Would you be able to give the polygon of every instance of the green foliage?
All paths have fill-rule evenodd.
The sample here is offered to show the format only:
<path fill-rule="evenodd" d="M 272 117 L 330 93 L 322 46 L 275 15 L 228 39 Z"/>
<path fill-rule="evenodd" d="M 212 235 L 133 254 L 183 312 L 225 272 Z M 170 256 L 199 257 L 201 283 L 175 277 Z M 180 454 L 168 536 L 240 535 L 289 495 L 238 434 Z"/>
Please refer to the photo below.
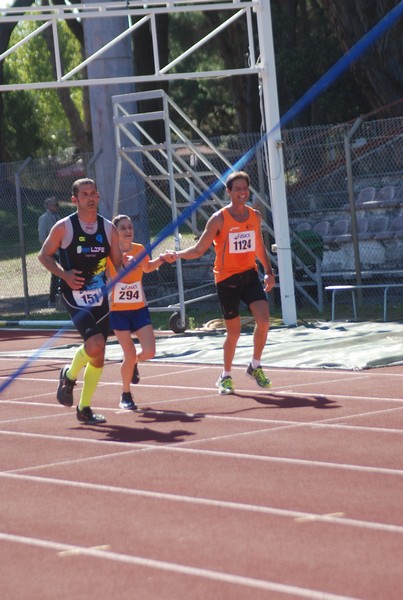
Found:
<path fill-rule="evenodd" d="M 336 33 L 332 28 L 322 0 L 296 0 L 292 2 L 270 0 L 271 4 L 280 112 L 283 116 L 342 55 Z M 73 146 L 70 125 L 59 99 L 57 90 L 45 89 L 4 93 L 4 123 L 7 151 L 13 160 L 59 154 L 68 146 Z M 199 78 L 169 82 L 169 94 L 209 137 L 241 132 L 241 118 L 239 113 L 243 112 L 243 125 L 247 120 L 245 115 L 249 113 L 249 123 L 259 123 L 259 117 L 251 93 L 256 87 L 252 80 L 249 91 L 244 78 L 242 84 L 233 78 Z M 347 73 L 293 121 L 292 126 L 345 122 L 369 110 L 367 101 L 350 73 Z M 4 61 L 4 81 L 11 84 L 20 81 L 41 82 L 52 78 L 51 56 L 43 33 L 23 44 Z M 212 30 L 216 13 L 186 12 L 169 15 L 169 59 L 173 60 Z M 238 36 L 234 44 L 231 38 L 231 30 L 226 31 L 224 47 L 214 38 L 181 61 L 180 71 L 199 72 L 222 69 L 231 52 L 247 56 L 242 28 L 236 30 Z M 81 61 L 81 45 L 64 21 L 58 23 L 59 41 L 64 73 Z M 10 45 L 15 44 L 39 25 L 37 21 L 21 21 L 13 31 Z M 83 89 L 73 86 L 69 92 L 82 117 Z"/>
<path fill-rule="evenodd" d="M 239 125 L 236 112 L 233 106 L 232 95 L 227 79 L 183 79 L 183 80 L 170 83 L 170 93 L 177 104 L 183 108 L 190 119 L 194 120 L 200 129 L 208 136 L 239 132 Z M 209 29 L 202 13 L 185 13 L 170 16 L 170 59 L 172 60 L 197 40 L 207 34 Z M 223 60 L 214 40 L 211 41 L 181 62 L 180 71 L 193 72 L 215 70 L 224 68 Z"/>
<path fill-rule="evenodd" d="M 8 151 L 14 160 L 24 159 L 28 156 L 39 157 L 50 155 L 58 155 L 68 145 L 72 145 L 69 123 L 59 100 L 57 90 L 45 89 L 4 93 L 5 119 L 5 131 Z M 39 82 L 52 79 L 51 55 L 43 36 L 37 35 L 21 46 L 4 61 L 4 81 L 11 84 L 23 81 Z M 67 67 L 78 62 L 80 53 L 79 45 L 65 23 L 58 23 L 60 48 L 64 63 Z M 37 23 L 28 21 L 21 21 L 14 30 L 9 45 L 16 44 L 19 40 L 36 29 Z M 71 88 L 70 93 L 78 109 L 82 111 L 82 88 Z"/>
<path fill-rule="evenodd" d="M 290 13 L 282 3 L 273 3 L 273 30 L 279 98 L 280 114 L 285 114 L 342 56 L 339 41 L 334 30 L 331 28 L 327 14 L 321 2 L 314 3 L 307 0 L 299 5 L 306 4 L 306 14 L 296 13 L 294 22 L 290 17 Z M 365 99 L 350 73 L 347 73 L 337 81 L 310 106 L 296 118 L 292 126 L 300 126 L 338 123 L 347 121 L 368 109 Z"/>
<path fill-rule="evenodd" d="M 39 122 L 35 117 L 35 104 L 34 100 L 30 94 L 23 92 L 10 92 L 4 95 L 4 108 L 6 116 L 4 120 L 5 136 L 8 152 L 13 158 L 13 160 L 23 160 L 28 156 L 35 156 L 36 152 L 42 147 L 41 127 Z"/>
<path fill-rule="evenodd" d="M 6 257 L 10 249 L 10 245 L 9 240 L 13 240 L 15 237 L 15 231 L 18 230 L 18 226 L 17 213 L 4 209 L 0 209 L 0 222 L 3 242 L 7 241 L 7 243 L 3 243 L 0 247 L 0 257 L 3 258 L 3 253 Z"/>

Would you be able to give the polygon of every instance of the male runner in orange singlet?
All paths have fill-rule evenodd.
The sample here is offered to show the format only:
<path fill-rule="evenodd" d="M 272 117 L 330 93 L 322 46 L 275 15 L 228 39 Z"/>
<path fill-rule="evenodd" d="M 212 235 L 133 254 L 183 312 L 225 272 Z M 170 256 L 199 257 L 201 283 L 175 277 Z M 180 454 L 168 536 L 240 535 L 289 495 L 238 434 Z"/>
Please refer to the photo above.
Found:
<path fill-rule="evenodd" d="M 216 255 L 213 270 L 217 292 L 226 328 L 226 338 L 223 345 L 224 369 L 216 384 L 220 394 L 233 394 L 235 390 L 231 373 L 232 364 L 241 330 L 240 305 L 241 300 L 247 305 L 255 321 L 253 341 L 253 357 L 245 373 L 263 388 L 269 388 L 271 383 L 264 373 L 260 363 L 270 324 L 268 301 L 265 292 L 269 292 L 275 285 L 275 280 L 268 255 L 263 241 L 261 225 L 261 214 L 247 204 L 250 195 L 248 174 L 242 171 L 237 171 L 230 174 L 226 182 L 226 190 L 230 199 L 229 205 L 221 209 L 211 216 L 199 240 L 192 246 L 186 249 L 164 255 L 167 262 L 173 262 L 177 259 L 196 259 L 203 255 L 213 243 Z M 259 279 L 256 259 L 260 262 L 264 270 L 264 289 Z"/>

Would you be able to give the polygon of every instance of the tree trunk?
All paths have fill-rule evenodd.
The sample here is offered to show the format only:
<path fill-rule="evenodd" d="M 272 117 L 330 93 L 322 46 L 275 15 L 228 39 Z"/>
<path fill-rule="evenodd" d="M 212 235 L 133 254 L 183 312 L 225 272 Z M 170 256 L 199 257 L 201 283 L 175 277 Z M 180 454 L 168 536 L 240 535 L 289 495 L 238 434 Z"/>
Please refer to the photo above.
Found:
<path fill-rule="evenodd" d="M 229 78 L 228 83 L 232 91 L 233 102 L 237 113 L 241 132 L 254 132 L 259 131 L 261 124 L 261 114 L 259 106 L 258 81 L 257 75 L 251 76 L 234 76 Z M 247 39 L 247 35 L 243 24 L 238 21 L 226 28 L 216 39 L 216 42 L 220 51 L 226 69 L 236 68 L 244 62 L 246 67 L 248 58 Z M 212 11 L 210 12 L 205 12 L 205 19 L 213 29 L 221 23 L 220 15 Z"/>
<path fill-rule="evenodd" d="M 57 94 L 70 126 L 71 133 L 75 146 L 77 147 L 78 153 L 88 153 L 92 152 L 91 127 L 87 131 L 78 111 L 70 95 L 69 88 L 57 88 Z M 54 53 L 54 46 L 52 32 L 49 27 L 44 30 L 43 34 L 49 50 L 53 74 L 56 78 L 56 65 Z"/>

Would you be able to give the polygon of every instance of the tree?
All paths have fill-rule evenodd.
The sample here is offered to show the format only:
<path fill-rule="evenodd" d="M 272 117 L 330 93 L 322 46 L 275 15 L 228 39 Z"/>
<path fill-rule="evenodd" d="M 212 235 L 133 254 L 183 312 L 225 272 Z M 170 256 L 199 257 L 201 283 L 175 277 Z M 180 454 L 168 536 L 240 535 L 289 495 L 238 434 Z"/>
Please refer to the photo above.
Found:
<path fill-rule="evenodd" d="M 403 55 L 402 16 L 398 21 L 386 31 L 360 59 L 352 64 L 351 71 L 355 79 L 361 88 L 372 110 L 384 107 L 382 115 L 390 117 L 402 115 L 402 104 L 394 101 L 401 100 L 403 91 Z M 342 51 L 345 53 L 383 17 L 396 6 L 400 4 L 401 0 L 339 0 L 323 0 L 331 23 L 338 37 Z"/>
<path fill-rule="evenodd" d="M 29 156 L 34 156 L 42 144 L 42 140 L 40 122 L 36 119 L 26 118 L 22 119 L 20 115 L 31 115 L 35 113 L 35 104 L 34 99 L 31 95 L 14 92 L 8 92 L 4 99 L 4 106 L 7 117 L 4 121 L 4 135 L 6 143 L 1 145 L 1 150 L 6 158 L 10 158 L 15 161 L 20 160 L 24 160 Z"/>
<path fill-rule="evenodd" d="M 49 89 L 22 91 L 6 94 L 4 100 L 4 106 L 8 109 L 4 126 L 6 131 L 19 126 L 10 122 L 14 113 L 9 112 L 11 98 L 17 105 L 23 101 L 26 109 L 28 101 L 32 103 L 32 111 L 23 113 L 30 118 L 24 119 L 42 130 L 40 142 L 34 150 L 31 138 L 31 156 L 55 154 L 67 145 L 78 147 L 80 152 L 92 152 L 91 142 L 84 129 L 82 117 L 82 88 L 77 88 L 63 88 L 56 90 Z M 4 74 L 8 83 L 16 83 L 20 80 L 29 81 L 38 81 L 50 79 L 55 71 L 53 47 L 53 40 L 51 31 L 48 27 L 41 36 L 35 36 L 30 42 L 19 47 L 8 59 L 4 68 Z M 75 39 L 69 32 L 66 23 L 61 22 L 58 26 L 62 60 L 68 64 L 80 55 L 80 49 Z M 15 44 L 36 28 L 37 24 L 27 21 L 20 21 L 11 36 L 10 43 Z M 7 136 L 5 145 L 9 148 L 13 141 Z M 14 158 L 21 158 L 19 151 L 13 153 Z M 28 148 L 23 147 L 24 157 Z"/>
<path fill-rule="evenodd" d="M 4 132 L 4 103 L 3 94 L 0 92 L 0 162 L 4 162 L 9 160 L 10 156 L 8 152 Z M 12 23 L 4 23 L 0 25 L 0 54 L 6 51 L 8 47 L 10 39 L 14 26 Z M 15 7 L 25 7 L 33 3 L 29 0 L 14 0 L 13 5 Z M 0 83 L 4 84 L 4 62 L 0 60 Z"/>
<path fill-rule="evenodd" d="M 72 138 L 77 149 L 81 153 L 88 153 L 92 151 L 92 140 L 91 129 L 89 126 L 89 119 L 84 120 L 81 118 L 79 109 L 73 99 L 73 94 L 69 88 L 58 88 L 56 91 L 65 114 L 70 126 Z M 53 37 L 50 29 L 45 29 L 44 35 L 49 52 L 49 58 L 53 73 L 56 74 L 56 65 L 54 57 L 54 46 Z M 81 109 L 87 108 L 89 114 L 89 106 L 85 103 L 81 103 Z M 82 96 L 80 93 L 80 100 L 82 100 Z M 80 52 L 82 55 L 82 46 Z M 62 63 L 63 61 L 63 52 L 62 54 Z M 87 95 L 86 99 L 89 104 Z"/>
<path fill-rule="evenodd" d="M 271 2 L 280 114 L 284 114 L 353 44 L 369 31 L 374 24 L 398 4 L 400 0 L 296 0 L 266 0 Z M 318 98 L 294 120 L 293 126 L 334 123 L 350 120 L 360 114 L 386 106 L 384 116 L 401 115 L 401 106 L 391 104 L 402 97 L 403 77 L 402 71 L 403 47 L 400 22 L 396 24 L 324 94 Z M 257 132 L 261 122 L 257 77 L 253 75 L 216 80 L 197 79 L 138 84 L 137 90 L 164 88 L 208 136 L 243 132 Z M 72 143 L 83 153 L 91 150 L 91 130 L 88 91 L 86 87 L 40 93 L 23 100 L 25 111 L 33 101 L 32 120 L 44 114 L 50 118 L 51 113 L 42 105 L 52 103 L 53 126 L 67 129 Z M 201 11 L 176 14 L 158 14 L 156 20 L 161 64 L 166 64 L 168 58 L 176 56 L 210 31 L 228 15 L 215 11 Z M 186 59 L 186 70 L 198 72 L 213 68 L 230 68 L 248 60 L 247 37 L 242 20 L 237 20 L 219 35 Z M 15 159 L 19 140 L 11 144 L 4 132 L 16 131 L 16 124 L 6 125 L 18 109 L 18 102 L 27 92 L 9 93 L 6 100 L 0 92 L 0 162 Z M 145 26 L 133 33 L 133 58 L 136 74 L 153 73 L 153 51 L 150 30 Z M 63 48 L 61 58 L 67 65 L 72 47 L 84 57 L 83 29 L 80 20 L 68 19 L 62 29 Z M 51 68 L 49 57 L 53 41 L 49 29 L 38 41 L 46 41 L 38 61 L 26 53 L 26 65 L 19 66 L 37 74 L 37 82 L 44 76 L 38 70 Z M 7 49 L 15 24 L 0 23 L 0 53 Z M 4 63 L 12 61 L 10 57 L 0 63 L 0 82 L 18 80 L 18 71 L 5 68 Z M 14 0 L 13 7 L 29 7 L 34 0 Z M 49 99 L 56 96 L 63 112 L 56 116 L 55 101 Z M 164 131 L 149 131 L 155 139 L 162 140 Z M 68 0 L 36 0 L 44 3 L 65 4 Z M 31 146 L 39 142 L 32 123 Z M 13 111 L 4 112 L 4 105 L 13 99 Z M 50 129 L 39 122 L 39 128 L 46 133 Z M 44 147 L 39 145 L 37 151 L 43 151 Z"/>
<path fill-rule="evenodd" d="M 258 82 L 257 75 L 249 76 L 212 79 L 187 79 L 171 82 L 169 90 L 172 97 L 185 111 L 190 119 L 194 120 L 204 133 L 210 137 L 225 134 L 259 131 L 261 121 L 258 100 Z M 217 70 L 225 68 L 230 69 L 241 64 L 247 65 L 248 58 L 246 33 L 240 23 L 235 23 L 221 32 L 218 36 L 189 56 L 181 64 L 181 70 L 189 71 L 200 71 Z M 203 38 L 227 18 L 229 14 L 205 12 L 170 15 L 170 27 L 169 31 L 171 55 L 175 57 L 180 54 L 197 40 Z"/>
<path fill-rule="evenodd" d="M 280 111 L 283 115 L 330 69 L 341 56 L 339 45 L 321 0 L 272 0 L 272 10 L 273 29 Z M 346 121 L 369 109 L 366 99 L 350 73 L 346 73 L 343 77 L 334 83 L 330 88 L 294 119 L 293 126 L 304 126 L 335 123 Z"/>
<path fill-rule="evenodd" d="M 57 154 L 68 145 L 75 146 L 80 153 L 92 152 L 92 147 L 89 104 L 87 88 L 63 88 L 55 90 L 9 92 L 0 96 L 0 162 L 20 159 L 27 156 Z M 50 29 L 46 29 L 41 36 L 36 36 L 29 44 L 20 48 L 5 61 L 0 62 L 0 82 L 18 82 L 19 78 L 27 80 L 27 72 L 32 81 L 40 81 L 50 76 L 50 70 L 55 71 L 53 47 L 53 40 Z M 77 54 L 83 57 L 83 41 L 82 24 L 76 20 L 69 20 L 58 25 L 61 49 L 61 60 L 68 65 L 70 61 L 77 62 Z M 12 40 L 17 41 L 20 34 L 35 29 L 35 24 L 21 20 L 19 24 L 11 23 L 0 23 L 0 52 L 5 51 Z M 13 7 L 29 7 L 33 1 L 25 0 L 14 0 Z M 30 114 L 29 122 L 20 123 L 22 114 Z M 25 135 L 12 136 L 12 132 L 21 131 L 22 126 Z M 63 4 L 63 0 L 55 0 L 55 4 Z M 33 133 L 40 130 L 41 134 Z"/>
<path fill-rule="evenodd" d="M 243 132 L 258 132 L 261 124 L 261 116 L 259 108 L 258 83 L 258 79 L 256 75 L 243 77 L 237 76 L 231 77 L 228 81 L 228 85 L 231 91 L 232 99 L 232 103 L 235 109 L 239 128 Z M 223 33 L 217 38 L 216 43 L 226 69 L 231 69 L 243 63 L 246 67 L 249 56 L 246 42 L 247 38 L 245 23 L 238 20 L 225 29 Z M 220 13 L 205 11 L 204 16 L 207 23 L 213 27 L 217 27 L 220 22 Z"/>

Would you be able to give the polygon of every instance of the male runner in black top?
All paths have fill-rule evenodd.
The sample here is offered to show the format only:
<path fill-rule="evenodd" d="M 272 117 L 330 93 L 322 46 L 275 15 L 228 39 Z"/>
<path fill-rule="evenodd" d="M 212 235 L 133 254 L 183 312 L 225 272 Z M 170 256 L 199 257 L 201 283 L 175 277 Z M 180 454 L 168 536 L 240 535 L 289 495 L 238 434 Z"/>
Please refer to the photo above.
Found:
<path fill-rule="evenodd" d="M 72 203 L 77 207 L 77 212 L 58 221 L 52 228 L 41 249 L 38 257 L 40 262 L 52 273 L 61 279 L 62 300 L 84 342 L 77 350 L 71 364 L 61 368 L 57 399 L 62 405 L 73 406 L 73 389 L 80 371 L 84 366 L 83 386 L 77 411 L 77 420 L 87 424 L 105 423 L 105 416 L 92 413 L 91 401 L 103 369 L 106 340 L 109 332 L 109 305 L 106 290 L 106 258 L 110 257 L 116 269 L 120 271 L 122 258 L 116 227 L 111 222 L 98 214 L 99 194 L 95 183 L 92 179 L 84 178 L 74 182 L 72 192 Z M 55 260 L 54 255 L 59 254 L 59 261 Z"/>

